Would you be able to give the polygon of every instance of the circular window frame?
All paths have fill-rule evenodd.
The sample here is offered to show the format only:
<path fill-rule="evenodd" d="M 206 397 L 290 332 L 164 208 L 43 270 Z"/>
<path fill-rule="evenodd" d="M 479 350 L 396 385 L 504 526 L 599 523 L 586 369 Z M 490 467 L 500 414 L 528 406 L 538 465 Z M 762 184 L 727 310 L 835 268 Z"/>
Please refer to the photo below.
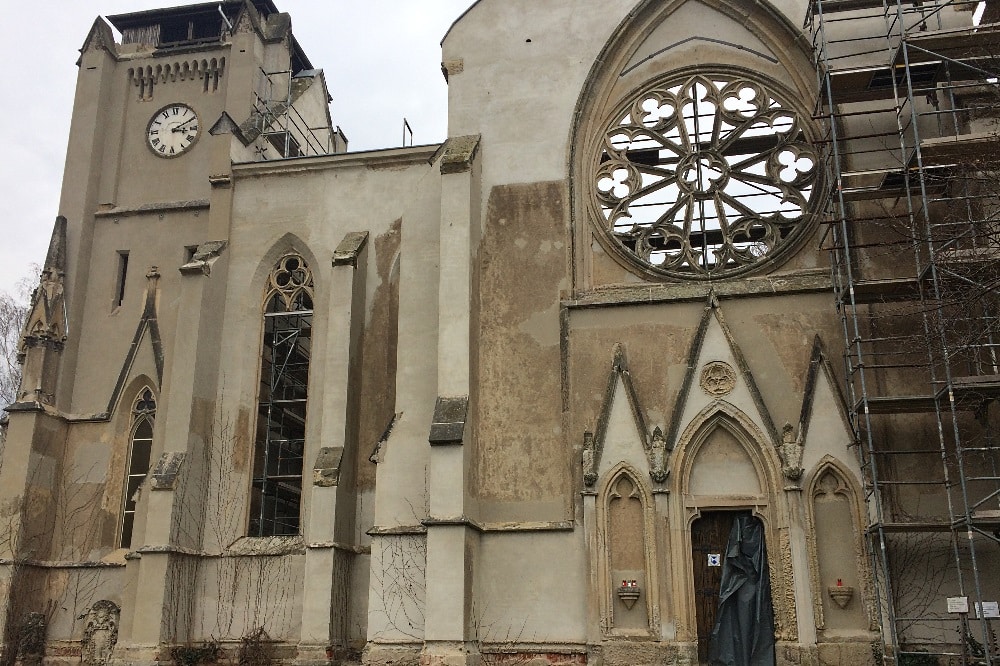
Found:
<path fill-rule="evenodd" d="M 604 118 L 582 156 L 584 160 L 585 205 L 588 217 L 602 246 L 609 254 L 630 271 L 650 280 L 713 281 L 740 277 L 773 270 L 791 258 L 814 231 L 818 223 L 818 213 L 825 199 L 826 179 L 819 152 L 815 147 L 820 133 L 806 107 L 798 101 L 800 96 L 772 78 L 744 68 L 715 64 L 675 69 L 645 82 L 623 97 Z M 608 145 L 607 141 L 632 109 L 642 104 L 644 96 L 673 87 L 685 88 L 697 76 L 709 80 L 723 80 L 735 85 L 742 80 L 761 90 L 794 120 L 796 130 L 794 139 L 782 143 L 771 151 L 776 158 L 782 146 L 794 144 L 813 161 L 808 180 L 801 176 L 788 182 L 808 181 L 810 190 L 799 215 L 779 226 L 770 218 L 769 225 L 787 227 L 787 233 L 775 240 L 766 254 L 752 261 L 720 268 L 716 263 L 710 268 L 692 269 L 682 262 L 684 268 L 664 267 L 645 259 L 637 252 L 623 243 L 612 230 L 612 219 L 605 214 L 600 198 L 598 185 Z M 677 163 L 688 158 L 691 154 L 678 157 Z"/>

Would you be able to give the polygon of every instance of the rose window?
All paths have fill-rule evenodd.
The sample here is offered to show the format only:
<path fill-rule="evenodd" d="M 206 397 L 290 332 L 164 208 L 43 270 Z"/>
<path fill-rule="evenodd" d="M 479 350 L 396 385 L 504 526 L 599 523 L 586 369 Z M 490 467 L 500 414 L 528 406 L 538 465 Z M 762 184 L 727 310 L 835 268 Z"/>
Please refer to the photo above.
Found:
<path fill-rule="evenodd" d="M 740 274 L 777 255 L 802 236 L 818 198 L 819 165 L 808 132 L 797 112 L 769 87 L 751 79 L 727 74 L 704 74 L 676 77 L 644 91 L 614 118 L 604 136 L 593 183 L 601 224 L 619 246 L 655 273 L 673 277 L 714 277 Z"/>

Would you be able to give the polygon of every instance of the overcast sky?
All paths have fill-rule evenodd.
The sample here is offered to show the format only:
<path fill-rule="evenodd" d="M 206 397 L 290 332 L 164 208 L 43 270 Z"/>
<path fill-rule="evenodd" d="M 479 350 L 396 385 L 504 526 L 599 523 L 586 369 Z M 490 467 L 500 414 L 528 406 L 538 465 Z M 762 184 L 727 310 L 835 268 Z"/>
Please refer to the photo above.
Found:
<path fill-rule="evenodd" d="M 75 0 L 55 2 L 31 2 L 5 7 L 6 36 L 0 43 L 0 55 L 6 64 L 4 76 L 5 103 L 0 106 L 0 144 L 7 155 L 0 163 L 4 207 L 0 248 L 0 290 L 10 291 L 19 279 L 31 273 L 31 263 L 42 263 L 58 206 L 77 69 L 78 50 L 96 17 L 185 4 L 184 0 Z M 291 14 L 294 34 L 315 67 L 324 68 L 332 98 L 332 119 L 348 135 L 351 151 L 401 145 L 403 116 L 409 120 L 416 144 L 442 141 L 446 135 L 446 86 L 440 71 L 440 42 L 450 25 L 473 1 L 468 0 L 274 0 L 279 9 Z"/>

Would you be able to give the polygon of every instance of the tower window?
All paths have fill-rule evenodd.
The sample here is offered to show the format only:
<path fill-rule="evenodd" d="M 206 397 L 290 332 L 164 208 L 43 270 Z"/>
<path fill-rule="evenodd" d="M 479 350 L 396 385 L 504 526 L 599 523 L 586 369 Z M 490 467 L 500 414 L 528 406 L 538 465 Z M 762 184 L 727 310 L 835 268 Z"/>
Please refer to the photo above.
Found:
<path fill-rule="evenodd" d="M 295 253 L 282 256 L 270 274 L 263 307 L 263 336 L 250 510 L 249 535 L 254 536 L 292 535 L 299 534 L 309 366 L 310 359 L 313 305 L 313 281 L 311 272 L 303 258 Z"/>
<path fill-rule="evenodd" d="M 127 274 L 129 255 L 128 251 L 119 251 L 117 254 L 118 259 L 117 264 L 115 294 L 112 307 L 117 308 L 123 304 L 125 292 L 125 287 Z"/>
<path fill-rule="evenodd" d="M 136 496 L 140 487 L 149 471 L 153 431 L 153 424 L 156 408 L 155 399 L 150 389 L 145 388 L 132 406 L 132 424 L 127 463 L 119 546 L 126 549 L 131 546 L 136 506 Z"/>

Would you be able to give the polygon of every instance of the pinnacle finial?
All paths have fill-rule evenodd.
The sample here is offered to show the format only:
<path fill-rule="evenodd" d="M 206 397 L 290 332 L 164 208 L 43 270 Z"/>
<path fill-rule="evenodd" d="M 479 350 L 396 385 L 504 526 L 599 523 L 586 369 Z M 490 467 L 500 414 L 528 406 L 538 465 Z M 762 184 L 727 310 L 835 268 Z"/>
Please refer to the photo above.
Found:
<path fill-rule="evenodd" d="M 67 226 L 67 219 L 63 216 L 58 216 L 55 221 L 43 269 L 47 271 L 54 270 L 61 273 L 65 270 Z"/>

